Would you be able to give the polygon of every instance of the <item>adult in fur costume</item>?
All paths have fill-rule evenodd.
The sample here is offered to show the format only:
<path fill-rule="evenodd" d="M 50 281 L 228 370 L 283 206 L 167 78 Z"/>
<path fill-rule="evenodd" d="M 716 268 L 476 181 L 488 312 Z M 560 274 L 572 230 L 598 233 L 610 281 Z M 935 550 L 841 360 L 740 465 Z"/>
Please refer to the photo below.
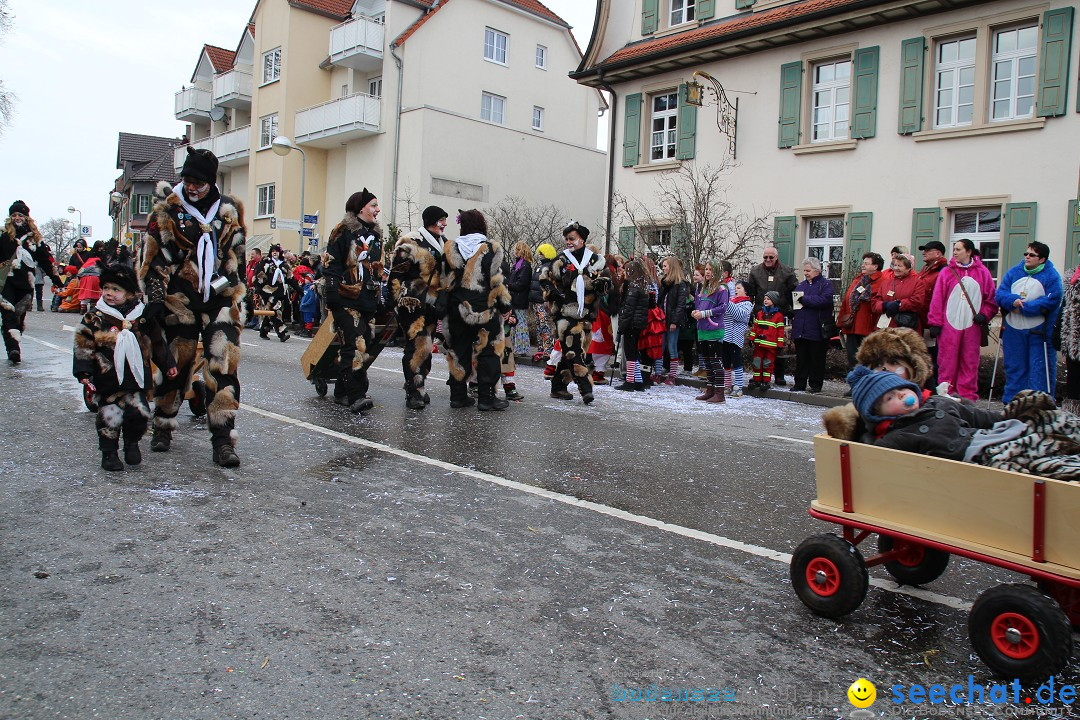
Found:
<path fill-rule="evenodd" d="M 887 328 L 875 332 L 866 337 L 856 355 L 856 362 L 873 370 L 888 370 L 913 383 L 922 389 L 933 375 L 933 365 L 931 357 L 921 336 L 910 328 Z M 827 434 L 838 439 L 857 440 L 867 431 L 853 403 L 825 410 L 822 417 Z"/>
<path fill-rule="evenodd" d="M 477 406 L 479 410 L 504 410 L 510 403 L 494 394 L 501 375 L 501 359 L 505 343 L 502 315 L 512 310 L 510 294 L 504 283 L 503 269 L 504 255 L 500 243 L 488 239 L 486 220 L 479 210 L 459 211 L 460 235 L 454 242 L 447 245 L 444 257 L 444 286 L 448 294 L 448 312 L 444 330 L 452 409 L 472 405 L 467 384 L 474 371 L 477 384 Z"/>
<path fill-rule="evenodd" d="M 29 207 L 22 200 L 17 200 L 9 207 L 9 214 L 0 237 L 0 277 L 6 276 L 0 296 L 0 328 L 9 360 L 13 365 L 21 362 L 21 335 L 25 327 L 25 317 L 33 302 L 36 271 L 40 268 L 43 274 L 50 277 L 55 288 L 60 288 L 61 283 L 53 265 L 52 256 L 30 214 Z"/>
<path fill-rule="evenodd" d="M 289 287 L 287 282 L 293 272 L 285 258 L 280 245 L 275 244 L 270 247 L 268 254 L 256 269 L 254 274 L 255 290 L 261 302 L 262 309 L 274 311 L 273 315 L 263 316 L 260 332 L 260 338 L 267 338 L 270 330 L 273 329 L 281 342 L 287 341 L 290 336 L 282 319 L 283 309 L 288 301 Z"/>
<path fill-rule="evenodd" d="M 598 248 L 585 246 L 590 232 L 587 227 L 573 221 L 562 230 L 567 247 L 541 274 L 541 284 L 563 353 L 559 361 L 552 379 L 551 398 L 568 399 L 572 397 L 567 389 L 571 381 L 576 382 L 584 404 L 590 404 L 594 398 L 591 374 L 586 355 L 589 351 L 593 323 L 596 319 L 600 297 L 610 288 L 610 278 L 605 270 L 606 260 Z"/>
<path fill-rule="evenodd" d="M 170 351 L 178 367 L 177 378 L 165 378 L 155 392 L 151 449 L 160 452 L 170 450 L 177 415 L 186 391 L 190 388 L 198 343 L 201 337 L 205 364 L 202 375 L 207 395 L 207 420 L 211 438 L 214 462 L 223 467 L 237 467 L 235 420 L 240 394 L 238 367 L 240 359 L 240 334 L 246 318 L 243 301 L 246 293 L 244 278 L 246 233 L 241 202 L 220 194 L 216 184 L 218 161 L 210 151 L 189 149 L 181 173 L 182 181 L 172 188 L 166 182 L 158 185 L 157 198 L 148 223 L 147 234 L 138 257 L 137 273 L 146 301 L 145 317 L 162 323 Z"/>
<path fill-rule="evenodd" d="M 332 231 L 323 258 L 327 307 L 342 338 L 338 359 L 338 378 L 334 388 L 334 402 L 349 407 L 353 413 L 359 414 L 374 407 L 367 394 L 369 384 L 366 369 L 369 358 L 368 345 L 373 340 L 371 322 L 378 307 L 382 269 L 382 241 L 377 219 L 380 209 L 377 198 L 365 188 L 349 196 L 345 206 L 345 216 Z"/>
<path fill-rule="evenodd" d="M 445 240 L 443 234 L 446 226 L 447 212 L 436 206 L 430 206 L 422 212 L 423 227 L 402 236 L 394 250 L 389 279 L 391 294 L 394 299 L 399 326 L 404 336 L 404 348 L 402 362 L 407 408 L 422 410 L 431 399 L 424 388 L 431 367 L 432 341 L 438 320 L 445 312 L 445 295 L 440 294 L 442 279 L 441 271 Z"/>
<path fill-rule="evenodd" d="M 1066 396 L 1062 403 L 1062 408 L 1076 414 L 1080 414 L 1080 267 L 1076 267 L 1065 284 L 1060 323 L 1060 348 L 1065 357 L 1066 365 Z"/>

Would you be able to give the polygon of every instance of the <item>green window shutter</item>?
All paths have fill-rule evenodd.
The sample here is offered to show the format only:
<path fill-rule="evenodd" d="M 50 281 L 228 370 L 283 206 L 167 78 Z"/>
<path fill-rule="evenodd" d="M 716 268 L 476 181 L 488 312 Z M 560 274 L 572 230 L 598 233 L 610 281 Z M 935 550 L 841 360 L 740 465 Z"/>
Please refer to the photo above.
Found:
<path fill-rule="evenodd" d="M 871 250 L 872 218 L 872 212 L 854 212 L 847 215 L 847 230 L 844 275 L 844 285 L 852 280 L 859 271 L 862 256 Z"/>
<path fill-rule="evenodd" d="M 715 14 L 715 0 L 698 0 L 696 7 L 696 16 L 698 20 L 707 20 L 712 18 Z"/>
<path fill-rule="evenodd" d="M 677 132 L 676 159 L 683 160 L 693 159 L 695 155 L 696 141 L 696 129 L 697 107 L 687 102 L 687 84 L 680 84 L 678 91 L 678 109 Z"/>
<path fill-rule="evenodd" d="M 1067 112 L 1068 80 L 1070 60 L 1070 48 L 1074 10 L 1073 6 L 1048 11 L 1044 14 L 1043 20 L 1036 113 L 1037 117 L 1050 117 L 1063 115 Z"/>
<path fill-rule="evenodd" d="M 736 9 L 746 9 L 750 8 L 755 4 L 756 0 L 736 0 Z"/>
<path fill-rule="evenodd" d="M 923 103 L 924 59 L 927 45 L 924 36 L 902 41 L 899 122 L 898 133 L 903 135 L 921 131 L 923 120 Z"/>
<path fill-rule="evenodd" d="M 643 0 L 642 5 L 642 35 L 650 35 L 656 32 L 658 25 L 658 8 L 659 0 Z"/>
<path fill-rule="evenodd" d="M 1069 200 L 1068 211 L 1066 242 L 1066 260 L 1062 275 L 1068 277 L 1065 271 L 1070 272 L 1080 264 L 1080 215 L 1078 215 L 1078 205 L 1077 200 Z"/>
<path fill-rule="evenodd" d="M 797 218 L 793 216 L 777 216 L 774 220 L 774 229 L 773 244 L 777 250 L 780 262 L 789 268 L 794 266 L 794 256 L 795 236 L 797 225 Z"/>
<path fill-rule="evenodd" d="M 880 50 L 878 46 L 855 50 L 853 55 L 852 78 L 853 87 L 851 119 L 851 139 L 873 138 L 876 134 L 876 123 L 878 88 L 878 75 Z"/>
<path fill-rule="evenodd" d="M 623 167 L 631 167 L 637 164 L 639 160 L 639 151 L 641 124 L 642 94 L 638 93 L 625 96 L 625 118 L 624 127 L 623 160 Z"/>
<path fill-rule="evenodd" d="M 628 257 L 634 253 L 636 231 L 634 226 L 619 227 L 618 247 L 619 253 L 625 257 Z"/>
<path fill-rule="evenodd" d="M 778 147 L 783 148 L 793 147 L 798 144 L 800 135 L 801 102 L 803 62 L 793 62 L 781 65 L 781 78 L 779 132 Z"/>
<path fill-rule="evenodd" d="M 913 212 L 911 242 L 911 252 L 916 256 L 916 269 L 921 270 L 924 264 L 918 247 L 934 240 L 940 240 L 940 228 L 942 217 L 941 208 L 935 207 L 933 208 L 915 208 Z M 950 253 L 946 252 L 946 258 Z"/>
<path fill-rule="evenodd" d="M 1028 244 L 1036 239 L 1036 228 L 1037 202 L 1028 203 L 1010 203 L 1005 206 L 1005 214 L 1003 228 L 1003 242 L 999 253 L 1001 274 L 1023 260 L 1023 254 Z"/>

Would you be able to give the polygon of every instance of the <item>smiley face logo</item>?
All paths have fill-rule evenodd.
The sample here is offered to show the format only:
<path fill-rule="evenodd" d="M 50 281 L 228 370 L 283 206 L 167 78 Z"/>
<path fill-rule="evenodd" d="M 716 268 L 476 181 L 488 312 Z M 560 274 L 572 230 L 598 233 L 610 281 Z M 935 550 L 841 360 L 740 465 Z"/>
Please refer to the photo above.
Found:
<path fill-rule="evenodd" d="M 876 689 L 874 685 L 864 678 L 859 678 L 848 689 L 848 697 L 851 704 L 857 708 L 866 708 L 873 704 L 876 699 Z"/>

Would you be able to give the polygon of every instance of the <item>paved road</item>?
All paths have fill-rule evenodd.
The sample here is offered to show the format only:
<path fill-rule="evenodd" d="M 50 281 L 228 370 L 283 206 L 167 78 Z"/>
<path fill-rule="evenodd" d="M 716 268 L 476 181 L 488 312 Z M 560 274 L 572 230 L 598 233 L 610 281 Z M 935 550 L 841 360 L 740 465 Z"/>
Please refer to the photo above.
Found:
<path fill-rule="evenodd" d="M 184 413 L 174 449 L 120 475 L 99 471 L 92 426 L 70 374 L 70 316 L 33 313 L 22 367 L 0 369 L 4 397 L 0 423 L 7 450 L 0 462 L 3 523 L 0 535 L 0 718 L 211 718 L 546 718 L 847 717 L 846 687 L 860 675 L 879 685 L 878 715 L 923 718 L 916 706 L 886 702 L 892 684 L 992 682 L 966 641 L 966 606 L 987 586 L 1016 577 L 961 561 L 927 593 L 899 594 L 881 571 L 864 605 L 842 623 L 815 618 L 792 596 L 785 557 L 805 536 L 829 530 L 805 515 L 813 490 L 812 438 L 820 409 L 756 398 L 705 409 L 686 387 L 625 394 L 601 387 L 593 407 L 549 400 L 537 368 L 522 369 L 519 385 L 527 400 L 502 414 L 449 409 L 446 386 L 432 382 L 433 405 L 421 413 L 405 410 L 398 355 L 388 350 L 372 375 L 376 411 L 361 419 L 317 396 L 297 370 L 303 343 L 244 337 L 241 467 L 231 472 L 212 466 L 206 425 Z M 648 703 L 619 700 L 619 692 L 653 685 L 717 688 L 717 702 Z M 971 716 L 998 717 L 1001 711 L 976 709 Z M 445 378 L 445 365 L 437 359 L 434 376 Z"/>

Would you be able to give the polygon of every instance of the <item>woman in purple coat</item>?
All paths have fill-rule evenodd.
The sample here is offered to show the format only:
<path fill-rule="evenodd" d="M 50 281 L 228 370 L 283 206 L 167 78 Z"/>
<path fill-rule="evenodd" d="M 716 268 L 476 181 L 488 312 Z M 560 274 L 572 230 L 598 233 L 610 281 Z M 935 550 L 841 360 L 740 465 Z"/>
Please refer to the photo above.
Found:
<path fill-rule="evenodd" d="M 817 258 L 809 257 L 804 260 L 802 268 L 805 279 L 796 287 L 794 306 L 795 313 L 792 322 L 792 337 L 795 342 L 796 362 L 793 391 L 807 391 L 817 393 L 821 391 L 824 379 L 828 346 L 831 339 L 822 335 L 822 323 L 832 319 L 834 290 L 831 281 L 821 274 L 821 262 Z"/>

